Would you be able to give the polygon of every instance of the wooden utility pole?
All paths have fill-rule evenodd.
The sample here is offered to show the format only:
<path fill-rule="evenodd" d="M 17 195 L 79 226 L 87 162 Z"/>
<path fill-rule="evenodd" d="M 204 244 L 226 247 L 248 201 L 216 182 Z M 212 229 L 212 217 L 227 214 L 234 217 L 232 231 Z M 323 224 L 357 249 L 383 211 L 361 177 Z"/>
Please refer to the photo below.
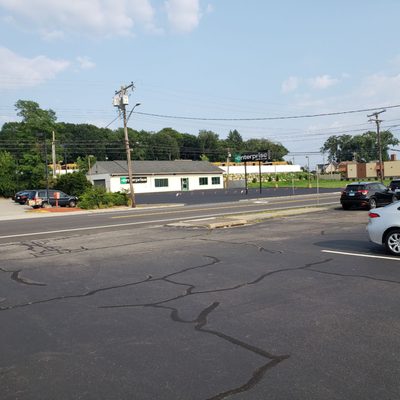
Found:
<path fill-rule="evenodd" d="M 136 207 L 135 196 L 133 184 L 133 173 L 131 157 L 131 152 L 128 133 L 127 124 L 126 107 L 129 103 L 129 97 L 127 93 L 129 89 L 135 89 L 132 82 L 129 86 L 122 86 L 120 90 L 115 92 L 115 95 L 113 101 L 113 105 L 119 108 L 122 113 L 123 117 L 124 131 L 124 137 L 126 153 L 129 184 L 130 190 L 131 207 L 134 208 Z"/>
<path fill-rule="evenodd" d="M 382 153 L 382 149 L 380 131 L 380 123 L 383 121 L 378 119 L 378 115 L 386 111 L 387 110 L 381 110 L 381 111 L 373 113 L 367 116 L 371 119 L 369 121 L 375 122 L 376 123 L 377 131 L 377 141 L 378 149 L 379 169 L 379 177 L 382 184 L 383 182 L 383 170 Z M 374 119 L 370 118 L 374 116 Z"/>
<path fill-rule="evenodd" d="M 56 175 L 57 170 L 55 169 L 57 168 L 56 161 L 56 144 L 55 137 L 55 133 L 53 130 L 52 135 L 52 157 L 53 173 L 53 177 L 57 176 Z"/>

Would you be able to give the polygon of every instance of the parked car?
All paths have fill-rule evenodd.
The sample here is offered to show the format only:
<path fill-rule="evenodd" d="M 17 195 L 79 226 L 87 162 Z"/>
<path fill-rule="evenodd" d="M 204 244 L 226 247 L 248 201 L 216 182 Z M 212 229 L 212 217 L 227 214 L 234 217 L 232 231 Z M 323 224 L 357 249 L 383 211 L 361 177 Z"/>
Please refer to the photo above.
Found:
<path fill-rule="evenodd" d="M 371 209 L 389 204 L 398 200 L 400 196 L 400 192 L 396 193 L 387 188 L 386 186 L 378 182 L 360 182 L 347 185 L 345 189 L 342 192 L 340 200 L 342 208 L 346 210 L 353 206 L 362 207 L 367 207 Z"/>
<path fill-rule="evenodd" d="M 59 206 L 64 206 L 75 207 L 77 203 L 78 199 L 76 196 L 72 196 L 58 190 L 50 189 L 48 191 L 48 198 L 46 189 L 41 189 L 39 190 L 34 190 L 29 193 L 29 198 L 27 204 L 35 208 L 51 206 L 54 206 L 58 203 Z M 58 192 L 58 199 L 56 198 Z"/>
<path fill-rule="evenodd" d="M 29 194 L 32 191 L 30 190 L 23 190 L 25 191 L 20 191 L 15 194 L 14 197 L 14 201 L 17 203 L 22 204 L 26 204 L 27 200 L 28 200 Z"/>
<path fill-rule="evenodd" d="M 394 192 L 400 192 L 400 179 L 392 179 L 389 185 L 389 189 Z"/>
<path fill-rule="evenodd" d="M 369 221 L 367 227 L 368 234 L 371 241 L 380 245 L 384 245 L 387 251 L 392 254 L 398 256 L 400 255 L 400 203 L 394 203 L 382 208 L 378 210 L 369 211 Z"/>

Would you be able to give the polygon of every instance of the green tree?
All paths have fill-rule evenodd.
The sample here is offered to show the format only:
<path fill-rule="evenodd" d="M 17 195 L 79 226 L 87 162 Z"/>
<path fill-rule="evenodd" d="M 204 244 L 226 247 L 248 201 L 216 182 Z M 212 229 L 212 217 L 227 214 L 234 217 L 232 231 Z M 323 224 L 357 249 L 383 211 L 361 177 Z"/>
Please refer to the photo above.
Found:
<path fill-rule="evenodd" d="M 158 160 L 172 160 L 180 158 L 179 151 L 179 146 L 176 139 L 167 132 L 161 130 L 160 132 L 153 134 L 151 138 L 152 143 L 152 147 L 153 159 Z"/>
<path fill-rule="evenodd" d="M 321 151 L 328 154 L 328 160 L 338 162 L 355 160 L 365 162 L 379 159 L 377 140 L 377 132 L 369 131 L 359 135 L 352 136 L 350 135 L 330 136 L 325 142 L 321 150 Z M 382 160 L 388 160 L 389 158 L 388 151 L 390 146 L 397 145 L 399 142 L 390 131 L 385 131 L 381 132 L 381 138 Z"/>
<path fill-rule="evenodd" d="M 219 140 L 219 136 L 212 131 L 204 130 L 200 130 L 198 136 L 199 147 L 200 149 L 200 154 L 206 155 L 212 163 L 213 162 L 222 161 L 226 160 L 227 152 L 223 142 Z"/>
<path fill-rule="evenodd" d="M 59 176 L 54 187 L 54 188 L 64 192 L 71 195 L 77 196 L 81 196 L 88 188 L 92 187 L 92 185 L 87 179 L 83 172 L 79 171 L 79 172 L 70 173 Z"/>
<path fill-rule="evenodd" d="M 226 147 L 230 149 L 231 152 L 240 152 L 242 151 L 244 146 L 243 139 L 239 132 L 235 129 L 233 131 L 231 130 L 228 135 L 227 139 L 225 141 Z"/>
<path fill-rule="evenodd" d="M 0 196 L 8 197 L 13 195 L 17 190 L 18 181 L 16 178 L 16 173 L 18 173 L 16 169 L 16 164 L 14 159 L 10 153 L 5 151 L 0 151 Z"/>
<path fill-rule="evenodd" d="M 93 167 L 97 160 L 95 156 L 91 154 L 83 157 L 78 157 L 76 161 L 77 167 L 78 165 L 78 170 L 84 174 L 90 173 L 89 172 L 89 168 L 91 171 Z"/>
<path fill-rule="evenodd" d="M 19 188 L 24 189 L 31 189 L 42 188 L 47 185 L 46 178 L 46 173 L 45 164 L 42 159 L 41 155 L 36 152 L 26 152 L 18 161 L 19 183 Z M 51 176 L 49 180 L 51 183 Z"/>
<path fill-rule="evenodd" d="M 186 159 L 199 160 L 200 156 L 200 148 L 198 138 L 194 135 L 186 133 L 182 133 L 181 138 L 179 142 L 180 150 L 180 155 L 182 159 Z"/>
<path fill-rule="evenodd" d="M 22 123 L 24 126 L 25 130 L 33 134 L 40 132 L 45 132 L 50 133 L 55 128 L 56 118 L 56 113 L 52 110 L 44 110 L 39 107 L 39 104 L 33 101 L 23 100 L 18 100 L 15 105 L 17 112 L 18 116 L 22 117 Z"/>

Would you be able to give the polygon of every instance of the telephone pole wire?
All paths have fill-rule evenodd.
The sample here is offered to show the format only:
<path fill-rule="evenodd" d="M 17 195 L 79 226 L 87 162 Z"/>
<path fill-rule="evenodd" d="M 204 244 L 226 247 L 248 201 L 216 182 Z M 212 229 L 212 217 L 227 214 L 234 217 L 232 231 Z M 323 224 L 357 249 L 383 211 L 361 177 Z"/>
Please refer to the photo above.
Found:
<path fill-rule="evenodd" d="M 113 99 L 113 105 L 119 109 L 123 116 L 124 132 L 124 137 L 126 153 L 127 161 L 128 177 L 129 181 L 130 193 L 131 207 L 134 208 L 136 207 L 135 196 L 133 184 L 133 171 L 131 157 L 131 152 L 128 133 L 127 124 L 126 107 L 129 103 L 129 96 L 127 93 L 130 88 L 133 92 L 134 86 L 132 82 L 131 84 L 126 86 L 122 86 L 120 90 L 115 92 L 115 95 Z M 137 103 L 133 108 L 141 104 Z"/>
<path fill-rule="evenodd" d="M 382 153 L 382 149 L 380 131 L 380 123 L 383 121 L 378 119 L 378 115 L 386 111 L 386 109 L 367 115 L 370 119 L 369 121 L 374 122 L 376 123 L 377 131 L 377 141 L 378 147 L 379 167 L 379 177 L 382 184 L 383 182 L 383 170 Z M 371 118 L 374 117 L 374 119 Z"/>

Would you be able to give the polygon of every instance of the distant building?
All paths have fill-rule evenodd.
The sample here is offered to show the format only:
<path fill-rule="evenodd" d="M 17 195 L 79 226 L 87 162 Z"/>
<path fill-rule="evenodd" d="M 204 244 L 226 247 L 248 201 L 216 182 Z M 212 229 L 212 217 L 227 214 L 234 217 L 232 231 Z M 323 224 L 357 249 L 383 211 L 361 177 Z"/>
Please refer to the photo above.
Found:
<path fill-rule="evenodd" d="M 301 168 L 300 165 L 292 165 L 285 162 L 261 163 L 261 167 L 259 166 L 259 162 L 246 162 L 246 172 L 249 174 L 257 174 L 261 171 L 262 174 L 292 173 L 293 172 L 301 172 Z M 229 162 L 229 175 L 241 175 L 245 174 L 245 167 L 244 163 Z M 212 163 L 222 169 L 226 173 L 228 173 L 228 163 L 224 162 L 219 163 Z"/>
<path fill-rule="evenodd" d="M 223 188 L 223 171 L 209 162 L 204 161 L 176 160 L 174 161 L 132 161 L 133 177 L 133 184 L 135 193 L 143 193 L 217 189 Z M 88 180 L 92 182 L 95 186 L 100 186 L 111 192 L 128 191 L 130 187 L 126 160 L 121 160 L 117 161 L 97 161 L 91 168 L 87 175 Z"/>
<path fill-rule="evenodd" d="M 330 162 L 330 163 L 321 164 L 317 164 L 316 168 L 316 172 L 319 174 L 330 174 L 337 173 L 338 171 L 338 164 L 334 162 Z"/>

